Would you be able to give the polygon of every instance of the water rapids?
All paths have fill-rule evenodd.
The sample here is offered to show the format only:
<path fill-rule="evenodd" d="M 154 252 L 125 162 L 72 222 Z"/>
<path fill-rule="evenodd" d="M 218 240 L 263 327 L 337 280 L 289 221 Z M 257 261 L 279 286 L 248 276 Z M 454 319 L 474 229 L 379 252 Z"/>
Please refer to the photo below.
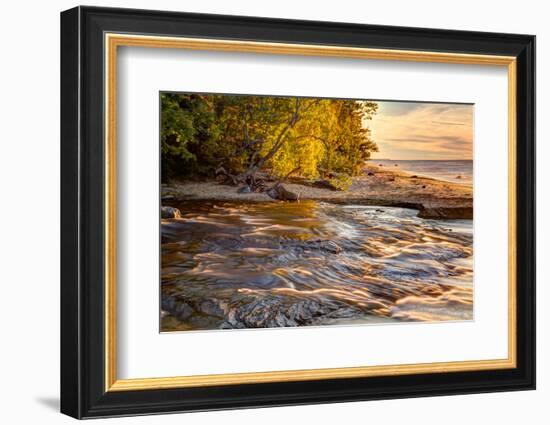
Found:
<path fill-rule="evenodd" d="M 473 315 L 472 267 L 473 241 L 472 220 L 424 220 L 416 217 L 417 211 L 401 208 L 333 204 L 313 201 L 283 203 L 189 202 L 175 204 L 183 214 L 181 219 L 162 220 L 161 275 L 161 331 L 170 331 L 273 327 L 415 321 L 471 320 Z"/>

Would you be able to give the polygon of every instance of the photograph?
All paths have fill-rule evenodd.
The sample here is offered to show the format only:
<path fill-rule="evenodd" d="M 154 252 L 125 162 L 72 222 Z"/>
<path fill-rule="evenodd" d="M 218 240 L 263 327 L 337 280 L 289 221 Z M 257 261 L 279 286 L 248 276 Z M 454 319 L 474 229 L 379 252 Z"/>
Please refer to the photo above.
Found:
<path fill-rule="evenodd" d="M 546 393 L 510 394 L 537 388 L 538 314 L 546 309 L 537 308 L 536 151 L 536 32 L 548 32 L 545 20 L 528 6 L 498 13 L 462 7 L 452 13 L 414 14 L 419 5 L 388 8 L 387 14 L 338 5 L 329 15 L 293 2 L 290 9 L 260 17 L 251 9 L 204 7 L 184 11 L 77 5 L 61 12 L 59 26 L 37 13 L 44 22 L 39 48 L 20 54 L 12 67 L 21 78 L 12 79 L 14 132 L 4 145 L 23 148 L 21 155 L 10 155 L 10 188 L 26 197 L 29 187 L 56 206 L 41 209 L 41 229 L 61 232 L 31 240 L 60 242 L 59 260 L 36 257 L 60 274 L 60 287 L 29 298 L 44 305 L 48 314 L 21 315 L 19 302 L 9 318 L 29 317 L 23 326 L 7 326 L 21 342 L 21 329 L 32 329 L 52 311 L 51 334 L 40 331 L 23 352 L 59 339 L 59 343 L 37 367 L 37 404 L 52 404 L 56 393 L 61 413 L 79 419 L 213 411 L 218 423 L 221 410 L 266 408 L 308 405 L 307 421 L 326 403 L 339 403 L 345 410 L 370 400 L 368 418 L 379 422 L 405 398 L 410 407 L 392 411 L 402 423 L 415 416 L 431 423 L 452 410 L 457 423 L 470 423 L 488 402 L 507 424 L 536 417 Z M 60 135 L 60 149 L 50 148 L 41 137 L 21 140 L 21 128 L 28 128 L 30 95 L 22 96 L 21 89 L 38 80 L 43 99 L 56 98 L 48 92 L 60 88 L 60 108 L 45 108 L 32 120 Z M 34 230 L 37 210 L 22 198 L 13 213 L 33 213 L 33 218 L 4 220 L 17 237 L 10 249 L 22 252 L 24 266 L 14 268 L 14 284 L 30 263 L 28 238 L 21 238 L 21 226 Z M 58 56 L 61 62 L 30 79 L 25 71 Z M 48 172 L 59 187 L 57 195 L 44 190 Z M 30 412 L 24 396 L 14 409 L 14 415 Z M 428 416 L 421 397 L 434 397 Z M 20 300 L 21 285 L 10 285 L 17 290 L 8 300 Z M 25 369 L 7 386 L 18 388 Z M 28 419 L 44 417 L 45 406 Z M 180 421 L 178 415 L 166 415 L 164 421 Z M 341 409 L 327 423 L 342 419 Z"/>
<path fill-rule="evenodd" d="M 294 327 L 393 324 L 474 320 L 473 229 L 473 129 L 475 105 L 404 100 L 352 99 L 163 91 L 159 94 L 160 158 L 160 332 Z"/>

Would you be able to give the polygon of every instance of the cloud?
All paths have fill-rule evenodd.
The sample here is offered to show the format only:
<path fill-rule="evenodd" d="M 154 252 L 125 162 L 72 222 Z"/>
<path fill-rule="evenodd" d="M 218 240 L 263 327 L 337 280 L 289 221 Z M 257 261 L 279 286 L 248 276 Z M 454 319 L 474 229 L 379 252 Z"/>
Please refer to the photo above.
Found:
<path fill-rule="evenodd" d="M 372 135 L 379 147 L 379 152 L 373 156 L 376 158 L 409 159 L 471 159 L 473 155 L 472 149 L 473 129 L 473 105 L 416 103 L 406 102 L 378 102 L 379 110 L 372 120 L 365 123 L 371 130 Z"/>
<path fill-rule="evenodd" d="M 442 121 L 433 121 L 431 122 L 435 124 L 450 125 L 467 125 L 464 123 L 453 122 L 447 121 L 448 122 Z"/>

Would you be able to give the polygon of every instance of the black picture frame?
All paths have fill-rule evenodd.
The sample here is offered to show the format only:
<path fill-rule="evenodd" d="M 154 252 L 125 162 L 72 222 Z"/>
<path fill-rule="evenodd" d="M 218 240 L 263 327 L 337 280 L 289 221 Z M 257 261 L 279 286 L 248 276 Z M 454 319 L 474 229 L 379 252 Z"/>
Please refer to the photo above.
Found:
<path fill-rule="evenodd" d="M 61 412 L 76 418 L 81 418 L 321 403 L 535 389 L 535 37 L 530 35 L 504 34 L 260 18 L 90 7 L 77 7 L 61 13 Z M 517 290 L 517 367 L 512 369 L 286 382 L 130 391 L 105 392 L 104 296 L 105 247 L 104 232 L 105 223 L 104 108 L 104 32 L 288 43 L 513 56 L 517 59 Z"/>

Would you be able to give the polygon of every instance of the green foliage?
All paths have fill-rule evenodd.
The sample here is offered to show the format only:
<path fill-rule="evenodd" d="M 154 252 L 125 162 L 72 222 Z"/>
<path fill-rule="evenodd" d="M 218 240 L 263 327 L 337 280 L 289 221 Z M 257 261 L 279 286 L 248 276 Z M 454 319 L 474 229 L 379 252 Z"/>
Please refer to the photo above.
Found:
<path fill-rule="evenodd" d="M 161 139 L 162 171 L 163 177 L 169 177 L 203 172 L 208 169 L 218 148 L 213 150 L 212 144 L 216 144 L 219 139 L 219 127 L 211 105 L 200 96 L 193 95 L 161 94 Z"/>
<path fill-rule="evenodd" d="M 260 170 L 266 170 L 276 177 L 282 177 L 294 172 L 307 178 L 328 177 L 338 188 L 346 189 L 351 182 L 350 176 L 357 175 L 366 159 L 377 149 L 366 123 L 376 112 L 378 104 L 366 101 L 250 96 L 179 94 L 163 93 L 161 97 L 161 143 L 163 180 L 177 178 L 213 175 L 220 166 L 233 175 L 252 175 Z"/>
<path fill-rule="evenodd" d="M 333 176 L 330 180 L 330 182 L 336 189 L 341 190 L 346 190 L 351 186 L 352 182 L 352 177 L 347 174 L 340 174 Z"/>

